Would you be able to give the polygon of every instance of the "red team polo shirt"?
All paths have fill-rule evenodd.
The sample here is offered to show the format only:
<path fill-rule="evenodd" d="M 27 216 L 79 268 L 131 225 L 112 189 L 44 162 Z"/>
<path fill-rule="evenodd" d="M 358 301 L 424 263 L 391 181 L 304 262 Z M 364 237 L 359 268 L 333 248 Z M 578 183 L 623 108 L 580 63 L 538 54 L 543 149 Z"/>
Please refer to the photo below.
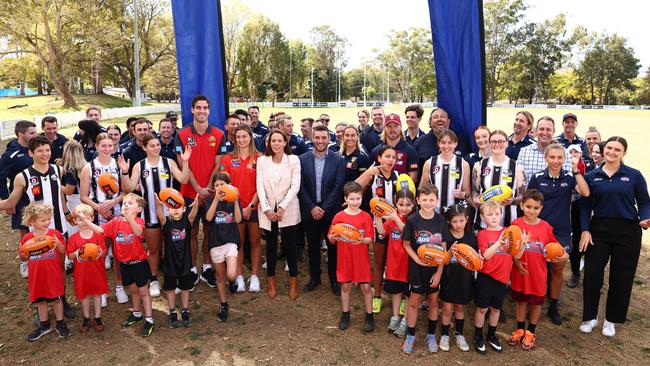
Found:
<path fill-rule="evenodd" d="M 408 282 L 408 262 L 409 256 L 403 246 L 402 233 L 393 220 L 386 220 L 383 224 L 386 235 L 388 239 L 388 243 L 386 263 L 386 279 L 395 281 Z M 404 224 L 407 218 L 400 215 L 400 218 Z"/>
<path fill-rule="evenodd" d="M 526 223 L 522 216 L 511 223 L 520 227 L 522 231 L 530 233 L 530 241 L 525 245 L 524 252 L 520 260 L 528 271 L 528 275 L 522 275 L 514 265 L 512 269 L 511 284 L 511 289 L 528 295 L 533 295 L 542 297 L 546 295 L 547 273 L 547 264 L 543 254 L 543 250 L 546 244 L 557 241 L 553 233 L 553 228 L 546 221 L 542 220 L 537 224 L 533 225 Z"/>
<path fill-rule="evenodd" d="M 209 125 L 204 134 L 199 135 L 195 129 L 193 123 L 177 131 L 175 141 L 176 153 L 182 153 L 188 145 L 192 148 L 192 153 L 188 163 L 190 170 L 198 184 L 202 187 L 207 187 L 211 175 L 215 168 L 215 159 L 216 155 L 222 155 L 226 153 L 225 139 L 223 131 L 216 127 Z M 181 193 L 184 197 L 194 199 L 196 192 L 189 182 L 181 185 Z"/>
<path fill-rule="evenodd" d="M 229 174 L 232 185 L 239 189 L 240 197 L 239 195 L 242 208 L 244 208 L 250 205 L 256 192 L 256 160 L 262 154 L 255 154 L 255 162 L 249 165 L 251 158 L 250 156 L 246 158 L 233 158 L 233 154 L 226 154 L 222 159 L 220 171 Z"/>
<path fill-rule="evenodd" d="M 140 260 L 147 260 L 147 254 L 142 244 L 143 235 L 139 236 L 135 235 L 128 221 L 122 217 L 117 217 L 112 219 L 107 223 L 102 225 L 105 237 L 112 239 L 114 244 L 113 248 L 115 259 L 121 263 Z M 136 217 L 135 220 L 144 232 L 144 220 L 140 217 Z"/>
<path fill-rule="evenodd" d="M 500 249 L 489 260 L 485 260 L 482 269 L 479 271 L 485 274 L 506 285 L 510 279 L 513 262 L 512 256 L 507 252 Z M 480 231 L 477 236 L 478 246 L 481 253 L 483 253 L 490 247 L 495 244 L 501 233 L 504 229 L 495 231 L 485 229 Z"/>
<path fill-rule="evenodd" d="M 336 267 L 337 281 L 344 283 L 348 282 L 363 283 L 372 281 L 372 273 L 370 265 L 369 250 L 367 244 L 356 244 L 341 240 L 331 243 L 337 246 L 337 265 Z M 366 211 L 361 211 L 357 214 L 353 215 L 348 214 L 344 211 L 340 211 L 334 217 L 331 224 L 343 223 L 351 225 L 360 230 L 364 238 L 374 239 L 374 228 L 371 216 Z"/>
<path fill-rule="evenodd" d="M 60 257 L 59 250 L 55 247 L 50 250 L 42 254 L 28 257 L 28 272 L 29 270 L 28 284 L 30 301 L 34 302 L 39 299 L 54 299 L 64 294 L 63 272 Z M 66 242 L 60 232 L 53 229 L 49 229 L 46 235 L 55 237 L 65 246 Z M 28 232 L 21 240 L 21 246 L 29 240 L 34 237 L 33 232 Z"/>

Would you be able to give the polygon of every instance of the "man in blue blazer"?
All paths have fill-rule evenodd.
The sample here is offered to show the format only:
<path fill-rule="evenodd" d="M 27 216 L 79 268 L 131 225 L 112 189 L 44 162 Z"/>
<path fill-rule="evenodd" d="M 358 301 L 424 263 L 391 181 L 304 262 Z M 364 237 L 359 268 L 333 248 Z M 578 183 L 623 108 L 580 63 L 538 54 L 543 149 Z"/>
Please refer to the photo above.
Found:
<path fill-rule="evenodd" d="M 331 245 L 327 239 L 327 234 L 334 215 L 341 210 L 342 191 L 345 180 L 345 163 L 341 155 L 328 150 L 329 140 L 329 132 L 326 126 L 318 126 L 313 129 L 312 140 L 314 149 L 305 153 L 300 156 L 302 180 L 299 195 L 302 221 L 307 237 L 309 258 L 310 280 L 304 289 L 304 293 L 312 291 L 321 283 L 321 266 L 320 243 L 321 235 L 326 238 L 328 250 L 328 274 L 332 290 L 336 295 L 340 295 L 340 286 L 337 281 L 336 274 L 336 247 Z"/>

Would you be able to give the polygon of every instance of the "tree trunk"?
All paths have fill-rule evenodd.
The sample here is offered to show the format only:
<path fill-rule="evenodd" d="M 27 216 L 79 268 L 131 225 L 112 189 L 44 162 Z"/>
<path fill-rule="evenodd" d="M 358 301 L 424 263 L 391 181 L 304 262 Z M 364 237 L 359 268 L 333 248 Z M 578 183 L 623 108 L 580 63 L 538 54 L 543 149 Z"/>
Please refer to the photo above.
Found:
<path fill-rule="evenodd" d="M 37 95 L 43 95 L 43 80 L 42 76 L 38 76 L 40 77 L 37 77 Z"/>
<path fill-rule="evenodd" d="M 63 108 L 74 108 L 78 106 L 69 90 L 69 86 L 64 72 L 65 60 L 63 60 L 59 50 L 52 39 L 48 16 L 48 9 L 50 5 L 47 1 L 43 7 L 42 11 L 43 23 L 43 30 L 45 37 L 45 41 L 49 56 L 47 60 L 41 51 L 37 50 L 38 54 L 41 59 L 45 63 L 49 78 L 57 91 L 64 101 Z M 60 21 L 61 14 L 57 14 L 59 23 Z"/>

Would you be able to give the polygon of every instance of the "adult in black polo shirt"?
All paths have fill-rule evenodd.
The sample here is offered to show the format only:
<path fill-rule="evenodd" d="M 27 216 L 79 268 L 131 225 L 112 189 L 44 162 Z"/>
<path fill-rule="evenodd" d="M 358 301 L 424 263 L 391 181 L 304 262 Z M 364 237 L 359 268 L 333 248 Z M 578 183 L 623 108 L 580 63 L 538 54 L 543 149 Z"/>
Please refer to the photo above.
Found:
<path fill-rule="evenodd" d="M 232 114 L 228 116 L 224 125 L 224 140 L 225 152 L 227 153 L 234 152 L 236 143 L 235 131 L 240 124 L 241 124 L 241 120 L 239 119 L 237 114 Z"/>
<path fill-rule="evenodd" d="M 58 122 L 55 116 L 47 116 L 42 119 L 41 123 L 41 127 L 43 131 L 43 135 L 47 137 L 50 142 L 51 150 L 51 156 L 49 162 L 50 164 L 54 164 L 56 160 L 62 158 L 64 145 L 68 140 L 66 137 L 58 133 Z"/>
<path fill-rule="evenodd" d="M 648 193 L 646 181 L 639 171 L 623 164 L 623 159 L 627 150 L 627 142 L 623 137 L 614 136 L 607 140 L 604 152 L 604 164 L 585 175 L 591 193 L 589 197 L 582 199 L 581 224 L 583 230 L 579 249 L 585 252 L 585 269 L 583 297 L 583 312 L 580 330 L 588 334 L 597 323 L 600 294 L 606 264 L 610 261 L 608 294 L 602 334 L 606 336 L 615 336 L 615 323 L 625 323 L 635 274 L 640 254 L 642 233 L 641 228 L 647 229 L 650 225 L 650 197 Z"/>
<path fill-rule="evenodd" d="M 299 156 L 308 151 L 308 149 L 303 139 L 297 134 L 293 130 L 294 123 L 293 122 L 292 117 L 286 114 L 282 114 L 276 121 L 276 128 L 277 128 L 284 133 L 289 137 L 289 145 L 291 149 L 293 154 Z"/>
<path fill-rule="evenodd" d="M 248 108 L 248 112 L 250 116 L 251 120 L 250 126 L 253 132 L 263 138 L 268 134 L 269 128 L 265 125 L 259 120 L 259 115 L 260 111 L 258 106 L 252 106 Z"/>
<path fill-rule="evenodd" d="M 146 153 L 143 148 L 143 140 L 146 135 L 150 134 L 149 121 L 145 119 L 140 119 L 132 123 L 135 135 L 130 144 L 124 149 L 123 154 L 124 158 L 129 164 L 129 175 L 136 164 L 147 157 Z"/>
<path fill-rule="evenodd" d="M 563 128 L 563 132 L 559 135 L 555 137 L 556 141 L 561 144 L 564 148 L 568 149 L 570 145 L 578 145 L 581 147 L 581 151 L 583 155 L 583 159 L 586 161 L 590 160 L 589 151 L 588 146 L 586 140 L 576 135 L 576 128 L 578 124 L 577 117 L 574 113 L 568 113 L 564 114 L 562 124 Z"/>
<path fill-rule="evenodd" d="M 174 129 L 173 124 L 171 120 L 167 118 L 162 118 L 159 123 L 159 130 L 160 136 L 159 138 L 161 146 L 160 156 L 167 157 L 165 158 L 171 159 L 177 162 L 176 149 L 175 150 Z"/>
<path fill-rule="evenodd" d="M 549 223 L 553 228 L 553 232 L 555 236 L 569 254 L 573 250 L 571 214 L 571 204 L 574 190 L 584 197 L 589 196 L 589 189 L 578 167 L 578 158 L 572 158 L 572 175 L 562 169 L 565 158 L 565 149 L 559 144 L 550 144 L 545 151 L 545 159 L 548 166 L 545 170 L 535 173 L 531 178 L 528 185 L 528 189 L 537 189 L 544 195 L 543 207 L 539 217 Z M 550 302 L 547 314 L 555 324 L 562 325 L 562 319 L 557 308 L 563 280 L 562 274 L 566 262 L 559 262 L 551 264 L 551 280 L 549 291 Z"/>
<path fill-rule="evenodd" d="M 404 131 L 405 141 L 411 145 L 415 145 L 416 140 L 425 135 L 425 132 L 418 128 L 425 110 L 418 104 L 407 106 L 405 110 L 405 115 L 407 127 Z"/>
<path fill-rule="evenodd" d="M 356 127 L 349 125 L 343 130 L 343 143 L 341 147 L 340 152 L 345 161 L 346 173 L 345 182 L 354 181 L 371 166 L 372 160 L 362 149 L 359 143 L 359 133 Z"/>
<path fill-rule="evenodd" d="M 534 143 L 536 141 L 530 137 L 529 133 L 533 127 L 534 117 L 529 111 L 519 111 L 516 115 L 513 127 L 513 134 L 510 135 L 508 139 L 508 146 L 506 150 L 506 155 L 512 159 L 517 160 L 521 148 L 525 147 Z"/>
<path fill-rule="evenodd" d="M 371 152 L 375 147 L 381 144 L 381 133 L 383 132 L 384 122 L 384 112 L 383 108 L 379 107 L 374 107 L 371 111 L 371 115 L 373 124 L 361 132 L 360 141 L 362 145 L 367 152 Z"/>

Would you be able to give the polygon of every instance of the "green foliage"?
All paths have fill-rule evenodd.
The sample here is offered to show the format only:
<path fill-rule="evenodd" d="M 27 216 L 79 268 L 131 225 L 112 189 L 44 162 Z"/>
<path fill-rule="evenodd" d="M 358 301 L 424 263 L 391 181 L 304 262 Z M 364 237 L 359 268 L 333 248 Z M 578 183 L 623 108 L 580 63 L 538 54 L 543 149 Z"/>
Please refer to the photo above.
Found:
<path fill-rule="evenodd" d="M 646 71 L 645 77 L 641 78 L 637 81 L 638 87 L 637 92 L 635 98 L 635 103 L 646 105 L 650 105 L 650 66 Z"/>
<path fill-rule="evenodd" d="M 310 29 L 311 46 L 307 52 L 307 63 L 314 68 L 314 97 L 316 101 L 332 101 L 337 99 L 337 82 L 339 70 L 344 69 L 347 64 L 347 57 L 345 53 L 345 49 L 348 43 L 346 39 L 340 36 L 328 25 L 322 25 Z"/>

